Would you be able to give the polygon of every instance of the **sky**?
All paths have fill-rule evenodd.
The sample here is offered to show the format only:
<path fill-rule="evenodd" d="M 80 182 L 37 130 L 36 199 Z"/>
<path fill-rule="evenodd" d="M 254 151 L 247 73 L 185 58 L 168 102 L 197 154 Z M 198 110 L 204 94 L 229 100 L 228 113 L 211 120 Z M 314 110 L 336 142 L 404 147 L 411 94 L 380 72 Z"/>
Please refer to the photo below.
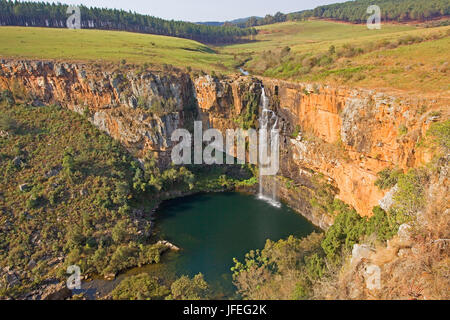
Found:
<path fill-rule="evenodd" d="M 56 1 L 48 0 L 44 2 L 58 2 L 75 5 L 80 4 L 87 6 L 113 8 L 135 11 L 142 14 L 147 14 L 162 18 L 195 22 L 214 21 L 225 21 L 252 16 L 264 16 L 267 14 L 274 14 L 279 11 L 284 13 L 288 13 L 308 9 L 312 9 L 321 5 L 339 2 L 344 2 L 341 0 L 60 0 Z M 37 2 L 42 0 L 31 0 Z"/>

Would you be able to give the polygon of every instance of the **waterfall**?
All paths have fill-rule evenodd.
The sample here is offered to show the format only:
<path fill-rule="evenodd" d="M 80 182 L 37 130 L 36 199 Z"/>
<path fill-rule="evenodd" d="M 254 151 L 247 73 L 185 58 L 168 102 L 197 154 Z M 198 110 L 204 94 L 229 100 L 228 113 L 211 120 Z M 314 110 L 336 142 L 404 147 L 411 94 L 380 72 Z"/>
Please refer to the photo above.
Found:
<path fill-rule="evenodd" d="M 261 111 L 261 115 L 259 119 L 260 128 L 259 141 L 260 154 L 259 161 L 259 191 L 258 198 L 265 201 L 274 206 L 279 207 L 282 205 L 278 202 L 276 176 L 265 176 L 261 174 L 262 169 L 264 165 L 261 160 L 262 151 L 268 151 L 271 141 L 271 134 L 268 135 L 267 132 L 270 127 L 270 133 L 275 130 L 278 124 L 278 118 L 274 111 L 269 109 L 269 100 L 265 93 L 264 87 L 262 87 L 261 102 L 260 101 Z"/>

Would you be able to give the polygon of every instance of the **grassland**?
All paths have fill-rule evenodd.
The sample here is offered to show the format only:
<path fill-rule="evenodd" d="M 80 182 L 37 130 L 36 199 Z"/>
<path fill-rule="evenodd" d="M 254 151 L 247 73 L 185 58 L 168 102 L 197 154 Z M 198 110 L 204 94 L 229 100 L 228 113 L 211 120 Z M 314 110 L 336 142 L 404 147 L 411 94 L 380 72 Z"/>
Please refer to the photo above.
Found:
<path fill-rule="evenodd" d="M 383 24 L 381 30 L 370 30 L 364 25 L 359 25 L 317 20 L 298 22 L 288 22 L 258 27 L 259 33 L 251 38 L 246 43 L 217 47 L 210 47 L 194 41 L 170 37 L 110 31 L 7 27 L 0 27 L 0 57 L 51 59 L 73 61 L 118 62 L 124 60 L 128 63 L 135 64 L 171 65 L 181 68 L 223 73 L 228 74 L 237 72 L 237 66 L 244 66 L 251 74 L 291 80 L 363 87 L 396 89 L 426 93 L 449 93 L 449 78 L 450 26 L 427 28 L 413 25 Z"/>
<path fill-rule="evenodd" d="M 223 48 L 222 53 L 236 55 L 242 60 L 246 61 L 245 68 L 254 74 L 293 80 L 375 88 L 386 88 L 426 92 L 444 92 L 450 90 L 449 83 L 448 66 L 450 47 L 450 27 L 425 28 L 408 25 L 383 24 L 381 30 L 370 30 L 364 25 L 360 25 L 313 20 L 302 22 L 288 22 L 259 27 L 259 32 L 250 43 L 234 45 Z"/>
<path fill-rule="evenodd" d="M 233 69 L 233 61 L 232 56 L 219 54 L 209 47 L 198 42 L 179 38 L 126 32 L 91 30 L 80 30 L 41 28 L 11 27 L 0 27 L 0 57 L 7 57 L 37 59 L 50 59 L 72 61 L 119 62 L 125 59 L 128 63 L 137 64 L 145 63 L 158 65 L 167 64 L 183 68 L 190 67 L 207 71 L 215 70 L 220 71 Z"/>
<path fill-rule="evenodd" d="M 274 50 L 286 46 L 290 46 L 294 52 L 328 49 L 330 43 L 339 44 L 339 40 L 343 43 L 350 41 L 357 41 L 365 39 L 370 39 L 373 41 L 389 34 L 407 31 L 415 30 L 414 27 L 406 25 L 384 25 L 381 30 L 370 30 L 365 26 L 352 24 L 313 20 L 312 21 L 296 22 L 287 22 L 257 27 L 258 34 L 252 38 L 255 42 L 227 46 L 225 52 L 236 53 L 254 52 L 256 53 L 268 50 Z"/>

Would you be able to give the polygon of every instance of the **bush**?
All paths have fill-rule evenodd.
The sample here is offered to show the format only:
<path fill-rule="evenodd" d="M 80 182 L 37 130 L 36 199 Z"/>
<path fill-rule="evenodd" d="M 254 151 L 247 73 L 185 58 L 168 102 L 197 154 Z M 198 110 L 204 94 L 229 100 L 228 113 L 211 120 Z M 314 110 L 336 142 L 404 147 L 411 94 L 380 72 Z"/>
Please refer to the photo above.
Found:
<path fill-rule="evenodd" d="M 301 127 L 298 125 L 297 124 L 291 136 L 294 139 L 296 139 L 299 135 L 301 132 Z"/>
<path fill-rule="evenodd" d="M 171 294 L 170 299 L 179 300 L 203 300 L 208 298 L 209 287 L 202 274 L 200 273 L 195 276 L 191 280 L 188 276 L 183 276 L 174 282 L 171 286 Z"/>
<path fill-rule="evenodd" d="M 326 270 L 325 260 L 316 253 L 314 254 L 305 258 L 305 263 L 306 269 L 308 276 L 311 280 L 316 280 L 321 278 L 325 274 Z"/>
<path fill-rule="evenodd" d="M 0 130 L 9 132 L 14 133 L 18 129 L 18 125 L 16 121 L 12 118 L 5 114 L 1 113 L 0 116 Z"/>
<path fill-rule="evenodd" d="M 425 206 L 425 186 L 428 179 L 427 173 L 422 169 L 410 169 L 407 173 L 399 176 L 398 181 L 398 190 L 393 198 L 394 202 L 393 209 L 397 214 L 409 216 L 417 212 Z"/>
<path fill-rule="evenodd" d="M 401 136 L 406 135 L 408 132 L 408 130 L 406 126 L 404 125 L 400 125 L 398 129 L 398 134 Z"/>
<path fill-rule="evenodd" d="M 397 218 L 397 216 L 393 213 L 389 215 L 381 208 L 378 206 L 373 208 L 373 215 L 367 222 L 365 234 L 367 235 L 376 234 L 377 240 L 381 241 L 385 241 L 390 239 L 396 234 L 401 223 Z"/>
<path fill-rule="evenodd" d="M 5 90 L 0 93 L 0 102 L 5 104 L 6 106 L 10 107 L 14 105 L 15 104 L 15 100 L 13 94 L 10 90 Z"/>
<path fill-rule="evenodd" d="M 115 226 L 112 231 L 111 233 L 113 241 L 116 243 L 120 243 L 125 241 L 128 236 L 127 227 L 127 222 L 125 221 L 119 221 Z"/>
<path fill-rule="evenodd" d="M 450 150 L 450 120 L 446 120 L 448 121 L 437 123 L 433 123 L 427 133 L 427 136 L 434 136 L 441 147 L 445 148 L 446 150 Z"/>
<path fill-rule="evenodd" d="M 26 204 L 28 209 L 35 209 L 39 207 L 43 202 L 44 201 L 44 197 L 40 195 L 34 194 L 28 199 Z"/>
<path fill-rule="evenodd" d="M 341 255 L 343 249 L 350 250 L 360 239 L 365 233 L 365 220 L 354 210 L 347 206 L 346 206 L 342 212 L 337 216 L 334 223 L 327 231 L 324 239 L 321 244 L 329 262 L 336 265 L 340 263 Z"/>
<path fill-rule="evenodd" d="M 304 299 L 309 297 L 311 292 L 311 282 L 321 276 L 325 274 L 326 268 L 323 251 L 320 246 L 323 236 L 322 234 L 313 233 L 304 239 L 299 239 L 292 236 L 285 240 L 280 240 L 276 242 L 268 240 L 263 250 L 253 250 L 246 254 L 244 264 L 235 259 L 234 260 L 235 265 L 232 269 L 234 282 L 243 298 L 254 299 Z M 289 286 L 289 290 L 284 289 L 280 293 L 280 287 L 286 287 Z"/>
<path fill-rule="evenodd" d="M 382 190 L 388 189 L 393 187 L 397 184 L 398 180 L 398 179 L 403 173 L 403 171 L 399 169 L 391 169 L 387 168 L 378 173 L 378 178 L 375 182 L 375 186 L 376 186 Z"/>
<path fill-rule="evenodd" d="M 170 292 L 168 288 L 164 286 L 159 284 L 157 279 L 153 278 L 147 273 L 143 273 L 138 275 L 126 278 L 113 290 L 111 294 L 114 300 L 161 300 L 165 298 Z"/>
<path fill-rule="evenodd" d="M 65 150 L 63 157 L 62 165 L 63 169 L 68 176 L 72 175 L 75 171 L 75 162 L 73 152 L 73 150 L 69 148 Z"/>

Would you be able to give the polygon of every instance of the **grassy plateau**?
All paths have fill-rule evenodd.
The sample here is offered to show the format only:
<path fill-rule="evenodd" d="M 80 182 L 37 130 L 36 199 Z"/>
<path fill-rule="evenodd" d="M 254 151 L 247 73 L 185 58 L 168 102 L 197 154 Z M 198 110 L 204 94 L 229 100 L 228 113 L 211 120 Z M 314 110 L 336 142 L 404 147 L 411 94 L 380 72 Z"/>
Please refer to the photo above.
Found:
<path fill-rule="evenodd" d="M 423 25 L 383 24 L 381 30 L 370 30 L 364 25 L 315 20 L 280 23 L 258 27 L 259 34 L 250 37 L 243 43 L 216 47 L 208 46 L 192 40 L 162 36 L 113 31 L 12 27 L 0 27 L 0 57 L 36 59 L 51 59 L 67 61 L 108 62 L 126 62 L 132 64 L 172 65 L 179 68 L 227 74 L 238 72 L 237 66 L 242 66 L 252 74 L 290 80 L 374 88 L 384 88 L 415 91 L 419 88 L 422 93 L 441 93 L 448 94 L 449 88 L 448 64 L 450 48 L 450 26 L 432 27 L 428 28 Z"/>

